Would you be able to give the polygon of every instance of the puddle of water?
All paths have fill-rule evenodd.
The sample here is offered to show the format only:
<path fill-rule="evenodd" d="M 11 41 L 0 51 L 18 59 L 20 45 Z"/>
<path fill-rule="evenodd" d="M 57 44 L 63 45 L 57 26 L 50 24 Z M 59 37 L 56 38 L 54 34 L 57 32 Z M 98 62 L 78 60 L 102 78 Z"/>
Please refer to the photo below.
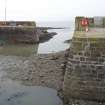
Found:
<path fill-rule="evenodd" d="M 57 95 L 57 91 L 49 88 L 36 86 L 34 87 L 30 87 L 20 86 L 22 87 L 18 86 L 18 87 L 11 86 L 9 87 L 3 88 L 1 92 L 1 88 L 0 91 L 0 105 L 62 105 L 62 102 Z"/>
<path fill-rule="evenodd" d="M 60 99 L 57 95 L 57 91 L 53 89 L 45 87 L 37 86 L 24 86 L 17 83 L 19 82 L 14 82 L 11 80 L 7 78 L 2 78 L 5 74 L 5 72 L 0 71 L 0 75 L 2 72 L 2 76 L 0 76 L 0 105 L 63 105 L 61 100 Z"/>
<path fill-rule="evenodd" d="M 6 72 L 2 70 L 5 69 L 5 62 L 6 64 L 5 60 L 7 59 L 4 59 L 0 65 L 1 66 L 0 69 L 0 105 L 63 105 L 61 100 L 60 99 L 57 95 L 57 91 L 53 89 L 45 87 L 37 86 L 24 86 L 19 84 L 19 82 L 13 81 L 10 79 L 6 77 Z M 12 63 L 11 59 L 9 63 L 11 64 Z"/>

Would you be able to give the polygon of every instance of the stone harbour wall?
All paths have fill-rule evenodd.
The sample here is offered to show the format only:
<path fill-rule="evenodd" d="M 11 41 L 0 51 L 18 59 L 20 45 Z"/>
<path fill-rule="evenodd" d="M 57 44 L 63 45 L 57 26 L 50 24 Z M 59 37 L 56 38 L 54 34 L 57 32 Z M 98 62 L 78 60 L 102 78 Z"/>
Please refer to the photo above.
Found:
<path fill-rule="evenodd" d="M 2 42 L 7 43 L 35 43 L 39 42 L 39 36 L 37 32 L 38 29 L 36 29 L 36 23 L 33 21 L 0 21 L 0 44 L 1 46 Z"/>
<path fill-rule="evenodd" d="M 18 27 L 19 26 L 15 27 L 0 27 L 0 42 L 3 41 L 7 43 L 35 43 L 39 42 L 39 36 L 37 32 L 37 29 L 33 26 L 23 27 L 25 26 L 20 27 L 22 26 Z"/>
<path fill-rule="evenodd" d="M 66 69 L 64 80 L 63 91 L 64 89 L 64 95 L 65 99 L 69 101 L 69 100 L 73 98 L 74 99 L 94 101 L 104 102 L 105 100 L 105 38 L 79 38 L 73 37 L 70 48 L 68 60 L 67 64 Z"/>
<path fill-rule="evenodd" d="M 81 22 L 83 18 L 87 18 L 89 22 L 88 26 L 92 28 L 95 27 L 105 28 L 105 17 L 98 16 L 96 17 L 87 17 L 81 16 L 77 16 L 75 19 L 75 30 L 78 31 L 85 31 L 85 26 L 84 28 L 81 24 Z"/>

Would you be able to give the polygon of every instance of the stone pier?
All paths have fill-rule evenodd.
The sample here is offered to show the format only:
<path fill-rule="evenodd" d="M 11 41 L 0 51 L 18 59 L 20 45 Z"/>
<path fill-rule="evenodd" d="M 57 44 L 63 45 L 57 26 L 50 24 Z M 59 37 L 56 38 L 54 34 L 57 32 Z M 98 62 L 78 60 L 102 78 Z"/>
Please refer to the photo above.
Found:
<path fill-rule="evenodd" d="M 37 32 L 38 29 L 36 29 L 36 23 L 33 21 L 5 21 L 7 22 L 3 21 L 0 21 L 0 44 L 1 42 L 12 43 L 35 43 L 39 42 L 39 36 Z"/>
<path fill-rule="evenodd" d="M 79 23 L 76 22 L 76 26 L 70 47 L 69 55 L 68 60 L 66 67 L 66 71 L 65 73 L 63 89 L 64 91 L 64 100 L 69 101 L 67 102 L 71 105 L 97 105 L 101 104 L 105 102 L 105 28 L 101 26 L 97 27 L 95 27 L 94 22 L 94 18 L 93 20 L 91 19 L 93 23 L 89 27 L 89 31 L 87 32 L 84 31 L 84 29 L 77 26 Z"/>

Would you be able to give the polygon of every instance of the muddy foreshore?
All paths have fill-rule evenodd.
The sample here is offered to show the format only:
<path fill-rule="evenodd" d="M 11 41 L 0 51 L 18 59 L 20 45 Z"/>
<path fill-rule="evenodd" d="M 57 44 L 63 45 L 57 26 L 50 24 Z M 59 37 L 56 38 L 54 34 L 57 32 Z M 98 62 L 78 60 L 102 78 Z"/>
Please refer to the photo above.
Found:
<path fill-rule="evenodd" d="M 62 90 L 62 88 L 64 76 L 64 71 L 66 60 L 67 52 L 69 51 L 63 51 L 63 52 L 48 54 L 41 54 L 33 55 L 29 57 L 10 56 L 6 56 L 0 55 L 0 63 L 2 70 L 6 72 L 6 78 L 8 78 L 14 81 L 17 81 L 22 84 L 26 86 L 42 86 L 52 88 L 57 90 L 59 94 Z"/>
<path fill-rule="evenodd" d="M 25 57 L 9 56 L 4 56 L 5 58 L 5 62 L 3 63 L 7 64 L 5 66 L 5 71 L 7 72 L 7 76 L 12 79 L 20 82 L 25 85 L 44 86 L 52 88 L 59 90 L 60 90 L 62 86 L 63 76 L 63 71 L 62 67 L 65 62 L 65 55 L 64 53 L 66 52 L 59 52 L 61 53 L 51 54 L 44 54 L 36 55 L 29 57 Z"/>

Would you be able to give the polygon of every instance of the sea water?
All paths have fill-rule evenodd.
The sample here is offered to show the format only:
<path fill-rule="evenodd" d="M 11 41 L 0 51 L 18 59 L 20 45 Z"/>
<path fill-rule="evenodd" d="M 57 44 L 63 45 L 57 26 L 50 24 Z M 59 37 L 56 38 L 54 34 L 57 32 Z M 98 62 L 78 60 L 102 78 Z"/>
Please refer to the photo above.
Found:
<path fill-rule="evenodd" d="M 55 32 L 58 34 L 53 37 L 53 38 L 46 42 L 39 44 L 38 51 L 38 53 L 52 53 L 56 52 L 63 51 L 69 48 L 70 44 L 64 43 L 66 40 L 70 40 L 72 38 L 74 30 L 74 26 L 73 21 L 65 21 L 61 22 L 40 22 L 36 25 L 39 26 L 46 27 L 50 27 L 59 28 L 59 27 L 64 29 L 51 29 L 47 31 L 51 32 Z"/>

